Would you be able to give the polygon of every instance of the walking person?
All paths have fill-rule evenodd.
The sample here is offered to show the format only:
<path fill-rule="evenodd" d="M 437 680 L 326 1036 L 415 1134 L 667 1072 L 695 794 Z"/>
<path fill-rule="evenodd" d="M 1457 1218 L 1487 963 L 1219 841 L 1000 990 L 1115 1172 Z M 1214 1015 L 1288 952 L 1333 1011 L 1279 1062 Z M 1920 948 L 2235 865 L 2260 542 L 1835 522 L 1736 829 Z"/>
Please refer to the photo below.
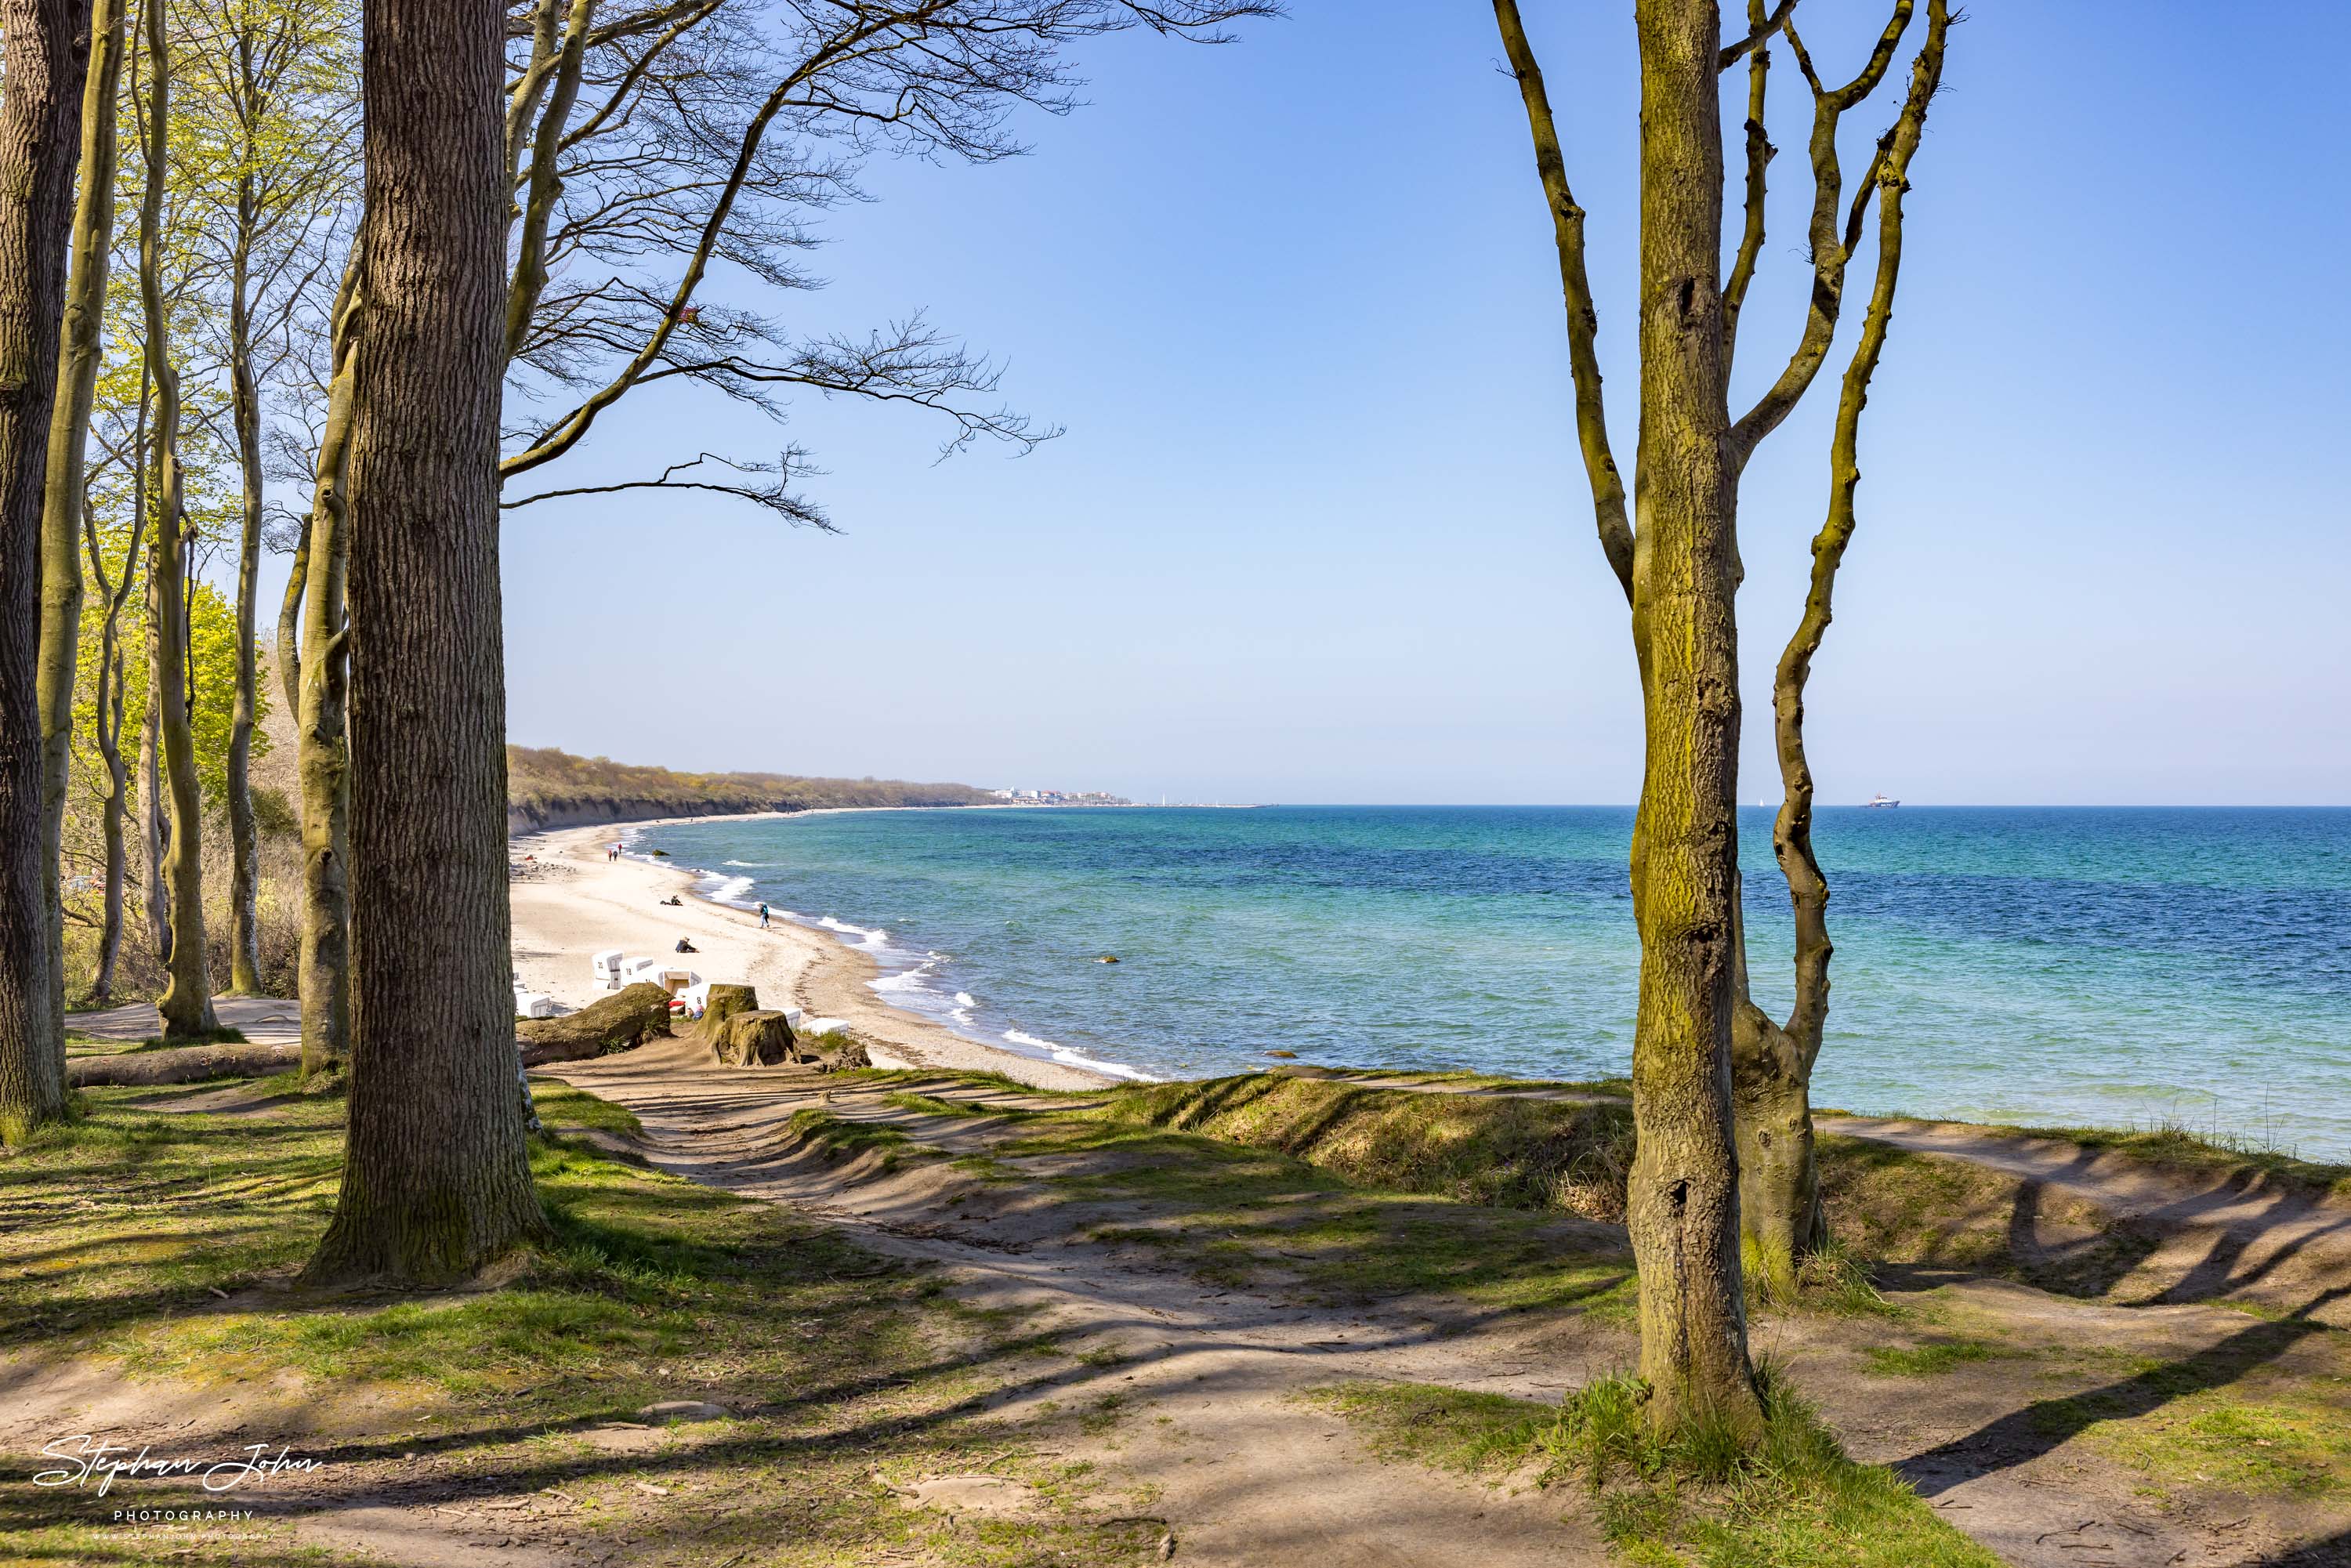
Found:
<path fill-rule="evenodd" d="M 758 913 L 760 929 L 768 929 L 769 922 L 769 908 L 766 903 L 762 902 L 758 906 Z"/>

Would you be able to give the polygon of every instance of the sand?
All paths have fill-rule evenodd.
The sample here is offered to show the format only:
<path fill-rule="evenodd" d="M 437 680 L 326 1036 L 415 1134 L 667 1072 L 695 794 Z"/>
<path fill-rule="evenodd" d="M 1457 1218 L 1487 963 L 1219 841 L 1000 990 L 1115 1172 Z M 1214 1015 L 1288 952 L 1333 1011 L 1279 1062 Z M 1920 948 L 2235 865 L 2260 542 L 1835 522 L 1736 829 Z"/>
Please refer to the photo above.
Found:
<path fill-rule="evenodd" d="M 690 873 L 634 859 L 607 860 L 605 849 L 622 831 L 608 824 L 522 836 L 512 840 L 509 857 L 530 867 L 511 884 L 515 967 L 531 990 L 548 992 L 568 1007 L 582 1007 L 603 994 L 590 977 L 590 955 L 617 947 L 631 956 L 669 956 L 682 936 L 698 950 L 684 961 L 708 980 L 753 985 L 764 1007 L 799 1007 L 811 1017 L 839 1018 L 864 1042 L 876 1065 L 994 1071 L 1042 1089 L 1086 1088 L 1113 1082 L 1104 1075 L 972 1040 L 919 1016 L 887 1006 L 867 985 L 880 972 L 870 956 L 818 931 L 779 920 L 761 931 L 756 915 L 696 898 Z M 685 902 L 676 908 L 660 903 L 674 894 Z"/>

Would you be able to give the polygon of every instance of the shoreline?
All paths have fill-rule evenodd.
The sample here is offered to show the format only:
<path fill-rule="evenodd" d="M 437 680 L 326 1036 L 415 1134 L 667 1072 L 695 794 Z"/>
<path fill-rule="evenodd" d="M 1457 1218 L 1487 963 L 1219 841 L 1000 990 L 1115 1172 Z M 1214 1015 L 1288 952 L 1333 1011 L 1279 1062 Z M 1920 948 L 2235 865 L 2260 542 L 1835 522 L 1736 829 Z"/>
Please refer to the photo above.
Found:
<path fill-rule="evenodd" d="M 872 956 L 820 928 L 778 919 L 763 931 L 753 914 L 700 896 L 695 885 L 704 873 L 640 857 L 606 861 L 602 846 L 643 829 L 709 821 L 737 821 L 857 810 L 936 810 L 920 807 L 850 807 L 571 826 L 509 837 L 510 858 L 536 857 L 539 873 L 510 880 L 514 967 L 530 988 L 578 1008 L 602 995 L 589 977 L 590 954 L 616 946 L 634 955 L 668 955 L 682 936 L 697 949 L 686 960 L 709 980 L 752 984 L 765 1007 L 799 1007 L 810 1018 L 838 1018 L 864 1043 L 877 1066 L 996 1071 L 1040 1089 L 1092 1089 L 1123 1082 L 1115 1076 L 975 1040 L 918 1014 L 889 1005 L 869 984 L 883 973 Z M 659 902 L 673 892 L 685 901 L 675 907 Z M 1010 806 L 976 809 L 1060 810 L 1064 808 Z"/>

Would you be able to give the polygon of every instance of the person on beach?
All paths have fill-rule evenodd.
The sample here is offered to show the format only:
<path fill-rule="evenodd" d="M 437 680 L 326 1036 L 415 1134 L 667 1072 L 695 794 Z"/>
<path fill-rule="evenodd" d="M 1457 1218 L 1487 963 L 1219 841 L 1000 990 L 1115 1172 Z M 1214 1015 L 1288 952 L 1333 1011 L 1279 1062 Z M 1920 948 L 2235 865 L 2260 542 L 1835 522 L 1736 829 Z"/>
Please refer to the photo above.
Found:
<path fill-rule="evenodd" d="M 769 922 L 769 909 L 768 904 L 762 901 L 758 909 L 760 929 L 768 929 Z"/>

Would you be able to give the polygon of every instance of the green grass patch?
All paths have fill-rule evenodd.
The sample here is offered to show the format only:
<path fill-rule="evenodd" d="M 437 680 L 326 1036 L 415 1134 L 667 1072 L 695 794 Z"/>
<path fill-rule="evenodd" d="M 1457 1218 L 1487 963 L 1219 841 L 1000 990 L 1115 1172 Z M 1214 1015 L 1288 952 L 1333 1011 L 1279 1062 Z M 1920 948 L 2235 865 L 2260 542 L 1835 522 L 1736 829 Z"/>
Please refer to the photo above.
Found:
<path fill-rule="evenodd" d="M 816 1567 L 892 1560 L 983 1568 L 1051 1563 L 1153 1563 L 1160 1531 L 1133 1522 L 1139 1501 L 1030 1447 L 1032 1433 L 983 1418 L 988 1391 L 1036 1375 L 1037 1355 L 1054 1342 L 1018 1311 L 959 1311 L 928 1273 L 879 1258 L 786 1210 L 663 1176 L 555 1139 L 534 1141 L 532 1168 L 555 1228 L 554 1244 L 520 1260 L 500 1287 L 401 1297 L 316 1296 L 291 1282 L 330 1216 L 340 1168 L 342 1102 L 303 1095 L 236 1117 L 132 1110 L 118 1090 L 95 1090 L 83 1122 L 47 1129 L 0 1162 L 0 1211 L 9 1215 L 9 1249 L 0 1267 L 0 1347 L 29 1359 L 74 1354 L 117 1364 L 124 1377 L 229 1390 L 238 1384 L 305 1388 L 324 1420 L 353 1424 L 329 1438 L 338 1481 L 392 1490 L 435 1482 L 468 1495 L 560 1493 L 577 1505 L 567 1528 L 587 1557 L 626 1555 L 632 1541 L 691 1539 L 695 1560 Z M 0 1487 L 0 1560 L 119 1561 L 126 1543 L 107 1515 L 126 1499 Z M 933 1474 L 1000 1473 L 1039 1489 L 1032 1518 L 962 1521 L 908 1507 L 887 1490 Z M 584 1431 L 670 1397 L 718 1400 L 738 1418 L 689 1429 L 695 1443 L 618 1452 L 586 1441 Z M 265 1518 L 246 1529 L 174 1535 L 175 1560 L 243 1568 L 314 1561 L 283 1524 Z M 551 1125 L 628 1130 L 628 1113 L 561 1085 L 540 1084 L 538 1103 Z M 141 1482 L 141 1506 L 202 1503 L 193 1488 Z M 32 1455 L 0 1458 L 24 1477 Z"/>
<path fill-rule="evenodd" d="M 1641 1385 L 1627 1376 L 1597 1381 L 1556 1406 L 1423 1385 L 1347 1384 L 1309 1396 L 1344 1417 L 1381 1457 L 1479 1476 L 1492 1482 L 1522 1479 L 1543 1487 L 1578 1479 L 1593 1494 L 1603 1531 L 1618 1552 L 1637 1563 L 1743 1568 L 1802 1564 L 1841 1568 L 1997 1568 L 2000 1559 L 1952 1529 L 1889 1469 L 1851 1461 L 1811 1408 L 1767 1375 L 1765 1427 L 1759 1441 L 1704 1423 L 1676 1440 L 1660 1440 L 1647 1427 Z"/>
<path fill-rule="evenodd" d="M 1912 1346 L 1871 1346 L 1864 1354 L 1872 1370 L 1886 1375 L 1933 1376 L 1949 1373 L 1961 1364 L 1983 1361 L 2007 1353 L 1987 1341 L 1968 1339 L 1929 1340 Z"/>
<path fill-rule="evenodd" d="M 1110 1092 L 1099 1115 L 1276 1150 L 1362 1186 L 1443 1197 L 1486 1206 L 1567 1213 L 1601 1220 L 1621 1219 L 1634 1139 L 1628 1102 L 1593 1103 L 1416 1092 L 1343 1080 L 1258 1073 L 1198 1082 L 1133 1086 Z"/>
<path fill-rule="evenodd" d="M 1145 1205 L 1165 1217 L 1148 1224 L 1123 1223 L 1097 1234 L 1119 1243 L 1153 1246 L 1212 1284 L 1233 1286 L 1284 1280 L 1311 1296 L 1346 1301 L 1444 1293 L 1494 1309 L 1582 1310 L 1616 1326 L 1630 1323 L 1635 1292 L 1629 1259 L 1611 1239 L 1553 1218 L 1403 1193 L 1365 1190 L 1280 1153 L 1081 1113 L 1036 1117 L 1033 1133 L 996 1145 L 992 1156 L 1072 1199 Z"/>

